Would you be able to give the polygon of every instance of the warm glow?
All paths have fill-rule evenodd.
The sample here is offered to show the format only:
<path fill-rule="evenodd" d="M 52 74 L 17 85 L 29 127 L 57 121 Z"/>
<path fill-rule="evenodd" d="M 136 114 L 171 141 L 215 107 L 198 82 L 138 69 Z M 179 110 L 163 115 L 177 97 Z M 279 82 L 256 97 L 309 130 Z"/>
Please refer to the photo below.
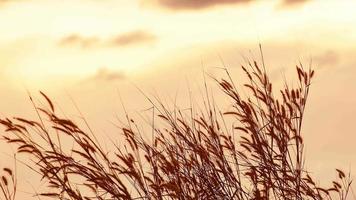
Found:
<path fill-rule="evenodd" d="M 348 167 L 351 162 L 352 173 L 356 171 L 356 160 L 353 147 L 356 137 L 353 125 L 356 112 L 355 108 L 356 102 L 356 60 L 354 54 L 356 50 L 356 1 L 309 0 L 293 4 L 283 0 L 264 1 L 252 0 L 250 2 L 219 5 L 211 4 L 201 8 L 194 5 L 170 7 L 158 4 L 156 0 L 77 0 L 63 1 L 41 0 L 0 0 L 0 76 L 1 80 L 0 89 L 4 103 L 0 103 L 0 114 L 17 113 L 34 114 L 26 106 L 26 89 L 31 91 L 44 90 L 58 99 L 56 103 L 63 106 L 64 112 L 71 112 L 73 106 L 67 97 L 71 96 L 81 104 L 81 108 L 92 121 L 101 121 L 94 125 L 100 130 L 107 130 L 108 123 L 120 109 L 117 91 L 121 93 L 131 112 L 146 109 L 150 106 L 137 90 L 136 86 L 151 92 L 156 90 L 174 96 L 176 91 L 186 101 L 187 78 L 193 87 L 200 83 L 202 70 L 213 71 L 224 62 L 238 76 L 236 69 L 244 62 L 244 58 L 259 58 L 258 44 L 262 43 L 269 72 L 276 82 L 283 81 L 283 75 L 291 72 L 299 61 L 308 65 L 311 60 L 317 75 L 313 86 L 306 118 L 305 129 L 310 144 L 307 150 L 311 168 L 319 170 L 319 176 L 328 175 L 319 160 Z M 330 151 L 334 156 L 326 157 Z M 317 141 L 321 136 L 323 140 Z"/>
<path fill-rule="evenodd" d="M 225 41 L 232 41 L 240 44 L 276 41 L 284 43 L 301 41 L 320 48 L 326 48 L 331 45 L 335 48 L 342 48 L 349 47 L 353 42 L 344 43 L 338 40 L 330 40 L 330 37 L 336 37 L 342 33 L 342 40 L 354 41 L 356 29 L 351 25 L 355 18 L 352 14 L 355 3 L 349 1 L 341 3 L 329 1 L 325 2 L 312 1 L 305 4 L 286 8 L 280 6 L 278 1 L 258 2 L 211 10 L 202 10 L 198 12 L 188 11 L 181 12 L 165 11 L 159 8 L 151 9 L 139 2 L 131 1 L 94 1 L 84 2 L 79 0 L 64 3 L 46 1 L 30 2 L 10 2 L 4 5 L 0 14 L 2 48 L 4 52 L 13 51 L 7 58 L 1 60 L 2 65 L 11 62 L 10 75 L 23 77 L 31 82 L 35 80 L 57 76 L 64 78 L 69 75 L 87 76 L 94 73 L 99 68 L 105 67 L 109 69 L 123 71 L 129 74 L 142 72 L 153 67 L 149 65 L 158 60 L 168 52 L 181 48 Z M 148 31 L 157 38 L 154 42 L 121 46 L 109 45 L 111 39 L 118 35 L 127 33 L 136 30 Z M 75 34 L 85 38 L 95 38 L 99 41 L 86 49 L 79 44 L 59 45 L 59 41 L 70 34 Z M 218 49 L 210 49 L 218 52 Z M 313 54 L 316 52 L 304 52 Z"/>

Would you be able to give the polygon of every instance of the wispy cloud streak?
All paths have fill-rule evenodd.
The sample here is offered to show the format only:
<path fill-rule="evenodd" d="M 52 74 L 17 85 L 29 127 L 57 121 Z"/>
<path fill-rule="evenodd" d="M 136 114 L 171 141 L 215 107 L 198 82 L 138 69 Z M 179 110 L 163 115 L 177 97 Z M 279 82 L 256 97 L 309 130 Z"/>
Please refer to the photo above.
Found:
<path fill-rule="evenodd" d="M 142 30 L 139 30 L 120 34 L 113 37 L 108 38 L 92 37 L 88 37 L 77 34 L 72 34 L 60 39 L 59 44 L 61 46 L 77 46 L 83 48 L 87 48 L 110 47 L 125 47 L 137 45 L 145 45 L 153 43 L 157 40 L 157 36 L 151 33 Z"/>
<path fill-rule="evenodd" d="M 254 2 L 258 2 L 258 0 L 153 0 L 149 1 L 142 1 L 143 5 L 146 5 L 155 7 L 159 7 L 171 10 L 196 10 L 205 9 L 218 6 L 228 6 L 242 4 L 250 3 Z M 308 0 L 282 0 L 281 3 L 282 6 L 288 6 L 295 5 L 307 2 Z"/>

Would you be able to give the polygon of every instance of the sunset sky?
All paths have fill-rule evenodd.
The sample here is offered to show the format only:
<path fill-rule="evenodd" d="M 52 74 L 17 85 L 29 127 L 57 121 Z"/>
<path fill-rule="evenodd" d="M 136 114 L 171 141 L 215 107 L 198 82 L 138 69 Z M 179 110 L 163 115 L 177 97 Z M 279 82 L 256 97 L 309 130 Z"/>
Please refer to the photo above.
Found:
<path fill-rule="evenodd" d="M 26 90 L 36 96 L 38 90 L 46 92 L 63 111 L 67 115 L 76 117 L 77 113 L 71 99 L 79 105 L 80 109 L 95 128 L 99 134 L 110 135 L 114 128 L 111 124 L 121 111 L 119 92 L 130 113 L 144 112 L 150 105 L 137 88 L 150 94 L 158 93 L 168 98 L 177 93 L 183 103 L 187 93 L 187 85 L 194 87 L 201 85 L 203 71 L 208 71 L 217 76 L 221 74 L 217 68 L 226 65 L 233 73 L 237 80 L 243 75 L 238 69 L 240 65 L 245 64 L 244 58 L 254 58 L 260 61 L 258 43 L 262 44 L 268 71 L 276 85 L 283 83 L 284 75 L 293 85 L 295 65 L 300 62 L 307 66 L 311 63 L 316 72 L 306 113 L 305 123 L 306 153 L 307 166 L 320 180 L 334 178 L 333 168 L 340 167 L 356 174 L 356 132 L 354 127 L 356 111 L 356 16 L 356 1 L 350 0 L 339 1 L 335 0 L 205 0 L 0 0 L 0 91 L 1 95 L 0 110 L 0 117 L 18 115 L 33 116 Z M 5 146 L 1 157 L 9 156 Z M 27 192 L 34 192 L 29 189 L 22 189 Z M 7 163 L 0 161 L 1 166 Z"/>

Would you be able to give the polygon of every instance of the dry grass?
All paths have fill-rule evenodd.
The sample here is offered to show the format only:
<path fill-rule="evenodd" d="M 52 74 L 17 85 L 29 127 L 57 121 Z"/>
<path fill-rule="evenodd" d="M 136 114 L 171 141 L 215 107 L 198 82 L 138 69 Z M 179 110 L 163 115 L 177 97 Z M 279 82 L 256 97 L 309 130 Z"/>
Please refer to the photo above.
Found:
<path fill-rule="evenodd" d="M 41 174 L 48 187 L 48 191 L 44 191 L 40 196 L 61 199 L 83 200 L 96 199 L 235 199 L 241 200 L 254 199 L 338 199 L 343 200 L 347 198 L 351 183 L 350 177 L 340 170 L 336 170 L 339 178 L 333 182 L 331 187 L 320 187 L 305 169 L 303 147 L 302 122 L 310 86 L 314 71 L 297 66 L 298 86 L 292 89 L 286 84 L 278 96 L 273 93 L 272 85 L 263 67 L 259 66 L 255 61 L 243 68 L 249 81 L 244 85 L 249 91 L 249 96 L 243 95 L 235 86 L 228 72 L 226 79 L 216 80 L 221 89 L 232 102 L 232 109 L 224 113 L 217 108 L 209 98 L 202 100 L 207 110 L 199 111 L 192 106 L 190 116 L 183 115 L 180 109 L 169 110 L 160 102 L 153 103 L 154 109 L 158 112 L 160 128 L 153 126 L 152 142 L 142 137 L 151 133 L 142 133 L 135 121 L 127 115 L 127 123 L 121 130 L 125 140 L 124 148 L 117 146 L 111 153 L 104 151 L 96 139 L 93 133 L 84 131 L 71 120 L 58 115 L 51 101 L 45 94 L 41 93 L 49 106 L 39 107 L 31 99 L 38 114 L 38 120 L 31 120 L 20 118 L 4 119 L 0 121 L 8 133 L 3 137 L 7 142 L 18 146 L 18 153 L 27 154 L 33 161 L 32 168 Z M 7 188 L 9 180 L 5 175 L 1 184 L 6 199 L 15 199 Z M 64 148 L 60 141 L 73 141 L 73 148 Z M 235 119 L 233 124 L 226 123 L 231 116 Z M 7 176 L 13 177 L 10 170 L 5 170 Z"/>
<path fill-rule="evenodd" d="M 7 200 L 15 200 L 16 198 L 17 185 L 16 174 L 9 168 L 3 168 L 1 177 L 0 186 L 1 191 L 0 194 L 0 199 Z"/>

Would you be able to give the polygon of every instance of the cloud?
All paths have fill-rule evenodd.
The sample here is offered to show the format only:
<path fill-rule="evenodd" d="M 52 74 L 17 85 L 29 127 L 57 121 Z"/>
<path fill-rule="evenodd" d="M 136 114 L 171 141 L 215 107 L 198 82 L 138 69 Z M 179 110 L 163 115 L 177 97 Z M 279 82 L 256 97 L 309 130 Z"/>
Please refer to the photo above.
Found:
<path fill-rule="evenodd" d="M 103 68 L 99 68 L 95 74 L 87 79 L 87 81 L 117 81 L 124 80 L 126 77 L 125 73 L 122 71 L 113 71 L 108 69 L 104 67 Z"/>
<path fill-rule="evenodd" d="M 318 67 L 322 68 L 326 66 L 334 66 L 339 64 L 340 58 L 339 54 L 336 52 L 332 50 L 328 50 L 321 54 L 316 56 L 315 58 L 316 64 L 317 62 Z"/>
<path fill-rule="evenodd" d="M 156 36 L 150 33 L 143 31 L 135 31 L 127 33 L 120 35 L 119 35 L 113 39 L 111 43 L 117 46 L 124 46 L 138 44 L 153 42 L 156 40 Z"/>
<path fill-rule="evenodd" d="M 14 0 L 0 0 L 0 4 L 11 2 Z"/>
<path fill-rule="evenodd" d="M 20 2 L 20 3 L 24 1 L 22 0 L 0 0 L 0 6 L 6 6 L 8 4 Z"/>
<path fill-rule="evenodd" d="M 311 1 L 309 0 L 283 0 L 281 6 L 286 7 L 292 6 L 296 6 L 301 5 L 307 2 L 307 1 Z"/>
<path fill-rule="evenodd" d="M 75 45 L 79 46 L 83 48 L 92 47 L 100 42 L 100 39 L 95 37 L 86 37 L 76 34 L 72 34 L 65 37 L 60 40 L 59 44 L 64 46 L 65 45 Z"/>
<path fill-rule="evenodd" d="M 61 46 L 75 46 L 80 47 L 84 49 L 86 48 L 103 47 L 124 47 L 138 45 L 148 44 L 156 41 L 157 37 L 153 34 L 142 30 L 135 30 L 137 31 L 128 32 L 117 35 L 113 37 L 108 38 L 92 37 L 88 37 L 77 34 L 72 34 L 60 39 L 59 44 Z"/>
<path fill-rule="evenodd" d="M 245 3 L 254 2 L 258 2 L 258 0 L 152 0 L 150 1 L 142 0 L 142 4 L 144 5 L 153 6 L 157 6 L 168 9 L 173 10 L 195 10 L 204 9 L 217 6 L 241 4 Z M 286 6 L 292 6 L 307 2 L 308 0 L 281 0 L 281 4 L 283 7 Z"/>
<path fill-rule="evenodd" d="M 222 5 L 235 4 L 240 3 L 244 3 L 252 1 L 253 0 L 151 0 L 151 4 L 161 6 L 165 8 L 171 9 L 174 10 L 189 10 L 202 9 L 215 6 Z"/>

